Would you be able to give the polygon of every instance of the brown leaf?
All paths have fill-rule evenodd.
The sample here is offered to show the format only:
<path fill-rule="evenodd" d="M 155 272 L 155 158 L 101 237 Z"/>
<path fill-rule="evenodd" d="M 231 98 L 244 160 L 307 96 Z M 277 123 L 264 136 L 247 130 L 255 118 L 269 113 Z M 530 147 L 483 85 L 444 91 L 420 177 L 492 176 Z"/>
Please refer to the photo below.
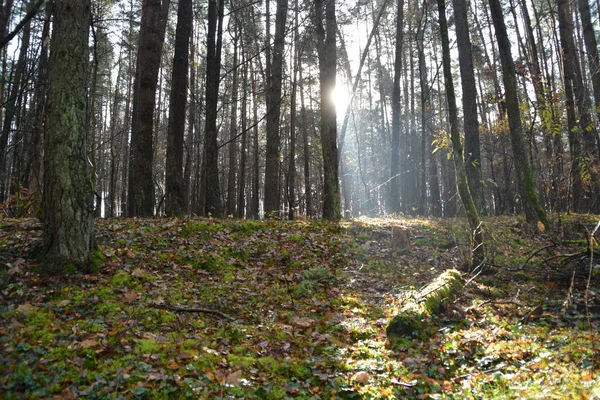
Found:
<path fill-rule="evenodd" d="M 80 348 L 86 349 L 99 346 L 100 343 L 98 341 L 91 339 L 87 339 L 83 341 L 78 344 L 82 347 Z"/>
<path fill-rule="evenodd" d="M 227 383 L 234 384 L 239 384 L 243 374 L 243 372 L 242 370 L 238 370 L 228 375 L 225 380 Z"/>
<path fill-rule="evenodd" d="M 308 328 L 312 326 L 315 322 L 315 320 L 311 318 L 306 317 L 302 317 L 294 316 L 290 319 L 290 323 L 291 323 L 300 327 L 304 328 Z"/>
<path fill-rule="evenodd" d="M 57 306 L 61 307 L 65 307 L 66 305 L 70 304 L 70 300 L 66 299 L 64 299 L 57 303 Z"/>
<path fill-rule="evenodd" d="M 16 311 L 22 313 L 26 315 L 30 314 L 30 313 L 38 310 L 40 308 L 39 307 L 31 305 L 32 304 L 26 303 L 25 304 L 21 304 L 21 305 L 17 307 Z"/>
<path fill-rule="evenodd" d="M 541 232 L 545 232 L 545 228 L 544 224 L 540 221 L 538 221 L 537 224 L 538 230 Z"/>
<path fill-rule="evenodd" d="M 136 291 L 132 290 L 130 291 L 129 291 L 124 294 L 124 299 L 126 303 L 132 303 L 136 300 L 138 295 Z"/>
<path fill-rule="evenodd" d="M 133 272 L 132 270 L 131 276 L 139 278 L 142 278 L 147 276 L 147 272 L 140 268 L 136 268 Z"/>
<path fill-rule="evenodd" d="M 354 374 L 350 379 L 364 385 L 368 384 L 371 377 L 369 373 L 362 371 Z"/>

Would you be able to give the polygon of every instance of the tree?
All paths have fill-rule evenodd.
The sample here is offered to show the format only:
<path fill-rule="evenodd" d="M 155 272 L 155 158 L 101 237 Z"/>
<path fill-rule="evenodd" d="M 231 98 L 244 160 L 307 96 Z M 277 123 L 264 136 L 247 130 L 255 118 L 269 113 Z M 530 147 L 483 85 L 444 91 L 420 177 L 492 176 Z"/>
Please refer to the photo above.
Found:
<path fill-rule="evenodd" d="M 218 160 L 218 140 L 217 117 L 222 41 L 222 29 L 224 10 L 224 0 L 209 0 L 208 11 L 208 22 L 206 66 L 206 115 L 204 145 L 202 184 L 204 200 L 203 209 L 203 214 L 218 217 L 222 216 L 222 208 L 220 194 Z"/>
<path fill-rule="evenodd" d="M 43 261 L 46 272 L 62 272 L 73 267 L 86 271 L 91 269 L 91 254 L 94 247 L 93 226 L 93 191 L 87 155 L 86 126 L 88 50 L 88 34 L 90 19 L 90 2 L 82 0 L 65 0 L 54 3 L 54 30 L 51 41 L 51 47 L 44 147 L 44 182 L 43 205 L 44 248 Z"/>
<path fill-rule="evenodd" d="M 264 205 L 265 216 L 270 217 L 278 217 L 280 210 L 280 119 L 282 76 L 284 54 L 285 34 L 285 29 L 288 7 L 288 0 L 277 0 L 277 5 L 272 58 L 270 68 L 270 73 L 267 73 L 267 90 L 266 94 L 267 112 L 267 123 L 266 132 L 267 136 L 266 151 Z"/>
<path fill-rule="evenodd" d="M 390 208 L 392 212 L 400 212 L 399 175 L 400 129 L 400 104 L 401 98 L 400 81 L 402 65 L 403 19 L 404 21 L 404 0 L 397 0 L 397 6 L 396 29 L 396 42 L 394 68 L 394 75 L 392 97 L 392 136 L 391 159 L 391 185 Z"/>
<path fill-rule="evenodd" d="M 131 138 L 130 165 L 128 184 L 128 216 L 154 216 L 154 201 L 153 162 L 153 130 L 157 83 L 169 5 L 170 0 L 144 0 L 142 12 L 134 86 Z"/>
<path fill-rule="evenodd" d="M 445 0 L 437 0 L 439 15 L 439 24 L 442 44 L 443 70 L 446 94 L 447 98 L 453 159 L 456 169 L 458 193 L 465 209 L 469 223 L 472 242 L 471 246 L 472 250 L 472 264 L 476 266 L 480 265 L 484 258 L 484 251 L 479 213 L 470 191 L 465 165 L 465 163 L 458 125 L 458 116 L 453 79 L 451 68 L 450 51 L 446 13 Z"/>
<path fill-rule="evenodd" d="M 517 90 L 516 71 L 511 52 L 510 43 L 504 21 L 500 0 L 490 0 L 489 3 L 500 55 L 505 93 L 505 100 L 508 117 L 511 144 L 517 177 L 517 185 L 527 223 L 534 224 L 540 221 L 547 227 L 549 226 L 545 212 L 542 207 L 534 185 L 532 171 L 526 151 L 526 147 L 524 142 Z"/>
<path fill-rule="evenodd" d="M 320 123 L 324 176 L 323 201 L 323 218 L 330 220 L 339 220 L 341 216 L 341 207 L 338 172 L 337 128 L 336 115 L 336 108 L 332 97 L 332 93 L 336 83 L 336 31 L 337 27 L 335 9 L 335 0 L 320 0 L 315 0 L 316 33 L 319 64 L 320 92 L 320 109 L 321 119 Z M 323 5 L 325 1 L 325 27 L 323 23 Z"/>
<path fill-rule="evenodd" d="M 470 191 L 477 208 L 480 213 L 485 213 L 486 207 L 483 189 L 481 165 L 479 127 L 477 108 L 477 94 L 473 64 L 473 60 L 467 15 L 467 6 L 465 0 L 453 0 L 454 12 L 459 59 L 461 80 L 465 138 L 464 142 L 465 170 L 469 184 Z"/>
<path fill-rule="evenodd" d="M 188 51 L 192 27 L 192 0 L 179 0 L 175 44 L 175 51 L 173 59 L 172 80 L 172 85 L 170 98 L 169 117 L 167 141 L 166 176 L 166 215 L 171 216 L 183 215 L 186 210 L 183 175 L 183 161 L 185 118 L 185 113 L 187 98 Z"/>

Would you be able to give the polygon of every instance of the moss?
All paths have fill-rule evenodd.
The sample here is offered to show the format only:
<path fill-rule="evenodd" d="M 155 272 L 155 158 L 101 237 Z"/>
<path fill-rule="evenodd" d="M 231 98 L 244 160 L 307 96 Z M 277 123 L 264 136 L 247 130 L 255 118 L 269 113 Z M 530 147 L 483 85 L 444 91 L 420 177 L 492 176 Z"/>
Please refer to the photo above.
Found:
<path fill-rule="evenodd" d="M 162 345 L 150 339 L 140 339 L 137 343 L 135 348 L 135 352 L 138 353 L 145 354 L 154 353 L 160 351 L 162 347 Z"/>
<path fill-rule="evenodd" d="M 234 367 L 247 368 L 251 367 L 256 361 L 256 359 L 252 357 L 236 355 L 234 354 L 229 354 L 227 357 L 228 362 Z"/>
<path fill-rule="evenodd" d="M 99 250 L 101 249 L 97 249 L 92 252 L 91 257 L 91 269 L 93 272 L 97 272 L 102 264 L 105 262 L 105 258 L 104 254 Z"/>
<path fill-rule="evenodd" d="M 111 284 L 114 285 L 125 285 L 131 281 L 131 276 L 127 273 L 123 271 L 120 271 L 111 278 Z"/>

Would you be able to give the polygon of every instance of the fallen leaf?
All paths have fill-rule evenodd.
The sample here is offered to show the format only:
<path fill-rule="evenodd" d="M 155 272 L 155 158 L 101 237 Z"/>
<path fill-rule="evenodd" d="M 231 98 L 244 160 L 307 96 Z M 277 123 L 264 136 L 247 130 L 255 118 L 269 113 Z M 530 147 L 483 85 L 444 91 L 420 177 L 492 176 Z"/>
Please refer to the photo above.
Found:
<path fill-rule="evenodd" d="M 25 327 L 25 325 L 14 319 L 12 319 L 11 321 L 11 325 L 10 323 L 9 328 L 11 328 L 11 330 L 17 330 L 21 329 Z"/>
<path fill-rule="evenodd" d="M 133 290 L 129 291 L 124 294 L 124 299 L 126 303 L 133 303 L 137 298 L 137 292 Z"/>
<path fill-rule="evenodd" d="M 27 315 L 31 313 L 32 312 L 36 311 L 40 308 L 39 307 L 31 305 L 32 304 L 26 303 L 25 304 L 21 304 L 21 305 L 17 307 L 16 311 Z"/>
<path fill-rule="evenodd" d="M 87 339 L 83 341 L 78 344 L 82 347 L 80 348 L 86 349 L 98 346 L 99 344 L 99 342 L 95 340 L 91 339 Z"/>
<path fill-rule="evenodd" d="M 350 379 L 364 385 L 368 384 L 368 383 L 371 378 L 370 374 L 366 372 L 362 371 L 354 374 Z"/>
<path fill-rule="evenodd" d="M 545 232 L 545 228 L 544 224 L 540 221 L 538 221 L 537 224 L 538 230 L 541 232 Z"/>
<path fill-rule="evenodd" d="M 131 274 L 133 277 L 142 278 L 147 276 L 147 272 L 140 268 L 136 268 Z"/>
<path fill-rule="evenodd" d="M 70 300 L 66 299 L 64 299 L 57 303 L 57 306 L 61 307 L 65 307 L 66 305 L 70 304 Z"/>
<path fill-rule="evenodd" d="M 228 375 L 225 380 L 227 383 L 234 384 L 234 385 L 239 383 L 242 377 L 243 373 L 243 371 L 242 370 L 238 370 Z"/>
<path fill-rule="evenodd" d="M 303 317 L 293 316 L 290 320 L 291 323 L 300 327 L 304 328 L 308 328 L 312 326 L 315 322 L 315 320 L 311 318 L 305 317 Z"/>

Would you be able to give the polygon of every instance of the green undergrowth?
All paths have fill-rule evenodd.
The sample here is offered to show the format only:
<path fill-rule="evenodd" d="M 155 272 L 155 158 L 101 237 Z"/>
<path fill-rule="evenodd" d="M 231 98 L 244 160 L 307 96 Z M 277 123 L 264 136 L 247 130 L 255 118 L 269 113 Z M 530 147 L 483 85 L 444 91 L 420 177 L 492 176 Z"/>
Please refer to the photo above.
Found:
<path fill-rule="evenodd" d="M 598 313 L 597 280 L 586 293 L 583 275 L 566 255 L 586 250 L 580 234 L 597 219 L 592 216 L 554 216 L 552 232 L 533 232 L 518 218 L 492 218 L 485 221 L 489 260 L 484 273 L 475 277 L 464 274 L 465 288 L 436 315 L 421 315 L 417 326 L 390 344 L 384 328 L 415 291 L 419 291 L 447 269 L 464 266 L 469 233 L 463 220 L 391 219 L 362 219 L 335 224 L 321 221 L 252 221 L 200 219 L 117 219 L 96 221 L 97 241 L 102 253 L 98 273 L 54 278 L 38 275 L 30 249 L 41 241 L 41 230 L 34 220 L 1 220 L 0 230 L 0 399 L 114 399 L 241 398 L 245 399 L 498 398 L 591 398 L 600 396 L 598 377 Z M 395 224 L 409 229 L 412 248 L 401 251 L 391 248 L 391 227 Z"/>

